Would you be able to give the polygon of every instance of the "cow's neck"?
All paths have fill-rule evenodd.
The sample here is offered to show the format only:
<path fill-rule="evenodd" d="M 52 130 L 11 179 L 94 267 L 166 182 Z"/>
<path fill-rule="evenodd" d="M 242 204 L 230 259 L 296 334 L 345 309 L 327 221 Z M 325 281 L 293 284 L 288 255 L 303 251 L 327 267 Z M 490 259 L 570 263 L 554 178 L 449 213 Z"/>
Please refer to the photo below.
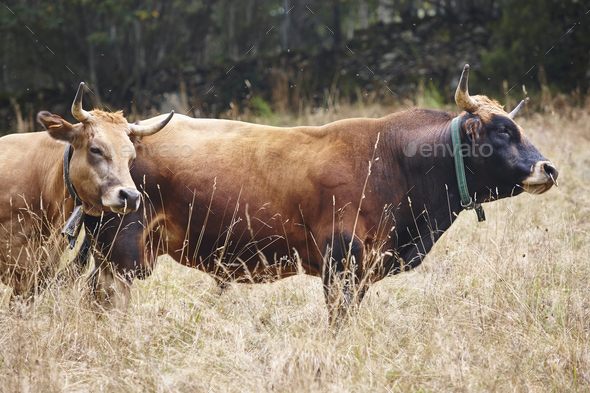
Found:
<path fill-rule="evenodd" d="M 65 146 L 50 139 L 51 144 L 45 145 L 46 153 L 35 158 L 39 163 L 38 181 L 36 182 L 39 186 L 40 201 L 44 203 L 41 205 L 30 200 L 29 202 L 32 208 L 40 208 L 45 210 L 45 216 L 55 218 L 63 214 L 69 215 L 73 209 L 73 200 L 69 197 L 69 193 L 65 184 L 63 176 L 63 156 Z M 38 133 L 44 137 L 43 133 Z"/>

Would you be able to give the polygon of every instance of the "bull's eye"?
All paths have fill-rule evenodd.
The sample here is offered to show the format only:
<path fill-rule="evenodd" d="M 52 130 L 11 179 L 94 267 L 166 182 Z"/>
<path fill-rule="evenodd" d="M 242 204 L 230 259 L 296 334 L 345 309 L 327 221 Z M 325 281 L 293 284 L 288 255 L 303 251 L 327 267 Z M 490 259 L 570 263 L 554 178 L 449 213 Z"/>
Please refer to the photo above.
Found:
<path fill-rule="evenodd" d="M 90 152 L 99 156 L 103 156 L 103 153 L 97 148 L 93 148 L 95 147 L 91 148 L 90 147 Z"/>

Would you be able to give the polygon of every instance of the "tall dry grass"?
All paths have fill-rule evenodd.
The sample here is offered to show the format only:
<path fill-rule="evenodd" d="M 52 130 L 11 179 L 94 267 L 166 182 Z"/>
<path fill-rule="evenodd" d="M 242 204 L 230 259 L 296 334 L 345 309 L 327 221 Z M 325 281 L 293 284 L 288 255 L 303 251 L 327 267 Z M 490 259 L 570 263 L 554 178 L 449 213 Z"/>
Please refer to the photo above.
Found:
<path fill-rule="evenodd" d="M 350 392 L 463 391 L 525 392 L 532 391 L 590 391 L 590 237 L 590 115 L 583 111 L 568 111 L 567 116 L 534 114 L 518 120 L 532 141 L 558 167 L 560 186 L 541 196 L 524 195 L 486 205 L 487 222 L 479 223 L 471 212 L 464 212 L 436 245 L 421 266 L 410 272 L 382 280 L 370 289 L 357 315 L 344 323 L 336 336 L 329 331 L 320 279 L 301 275 L 272 284 L 234 285 L 219 295 L 213 279 L 162 257 L 152 277 L 134 284 L 128 315 L 96 315 L 86 301 L 84 280 L 73 287 L 52 287 L 19 317 L 8 311 L 8 288 L 0 287 L 0 391 L 90 391 L 226 392 L 261 391 L 295 392 L 304 391 Z M 333 107 L 320 111 L 304 111 L 299 118 L 289 115 L 258 121 L 279 124 L 321 124 L 347 116 L 382 116 L 390 109 L 373 106 Z"/>

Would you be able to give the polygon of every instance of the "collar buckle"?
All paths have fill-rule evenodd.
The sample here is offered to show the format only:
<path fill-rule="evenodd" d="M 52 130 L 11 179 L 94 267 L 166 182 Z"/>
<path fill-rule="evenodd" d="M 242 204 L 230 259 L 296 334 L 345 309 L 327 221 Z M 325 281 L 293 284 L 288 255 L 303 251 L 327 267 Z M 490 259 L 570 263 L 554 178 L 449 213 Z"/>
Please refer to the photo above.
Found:
<path fill-rule="evenodd" d="M 465 205 L 461 199 L 460 205 L 466 210 L 470 210 L 475 209 L 477 205 L 480 205 L 481 207 L 481 204 L 477 204 L 473 201 L 472 197 L 469 197 L 470 201 L 466 204 Z"/>

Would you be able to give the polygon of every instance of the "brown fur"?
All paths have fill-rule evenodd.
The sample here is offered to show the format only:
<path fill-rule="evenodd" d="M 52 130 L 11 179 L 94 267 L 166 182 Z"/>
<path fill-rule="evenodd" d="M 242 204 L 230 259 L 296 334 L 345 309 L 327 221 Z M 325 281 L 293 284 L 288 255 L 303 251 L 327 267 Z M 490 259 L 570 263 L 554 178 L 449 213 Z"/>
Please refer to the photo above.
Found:
<path fill-rule="evenodd" d="M 369 283 L 418 265 L 435 242 L 462 209 L 452 156 L 424 157 L 403 151 L 412 143 L 451 145 L 450 125 L 453 116 L 441 111 L 415 110 L 395 113 L 380 119 L 345 119 L 324 126 L 281 128 L 226 120 L 192 119 L 178 114 L 159 134 L 143 138 L 132 171 L 133 180 L 145 191 L 143 211 L 131 213 L 100 228 L 97 236 L 89 235 L 89 241 L 97 241 L 97 256 L 112 263 L 128 285 L 135 275 L 153 269 L 158 255 L 168 254 L 179 263 L 207 271 L 221 282 L 232 280 L 258 282 L 287 277 L 301 271 L 324 278 L 328 306 L 359 299 Z M 515 185 L 528 174 L 517 169 L 514 179 L 506 176 L 507 167 L 499 174 L 485 167 L 490 162 L 480 156 L 464 159 L 476 177 L 469 176 L 470 190 L 480 202 L 490 198 L 490 189 L 499 189 L 502 197 L 510 196 Z M 547 160 L 528 142 L 512 156 L 505 154 L 507 165 L 517 164 L 519 160 Z M 498 103 L 482 96 L 475 96 L 482 103 L 481 116 L 506 115 Z M 467 136 L 462 120 L 463 142 L 483 143 L 485 139 Z M 164 120 L 163 116 L 144 121 L 142 125 L 151 125 Z M 190 154 L 182 155 L 182 145 L 190 147 Z M 110 276 L 96 282 L 113 282 Z M 463 114 L 462 118 L 474 119 L 471 114 Z M 165 155 L 159 149 L 167 146 Z"/>
<path fill-rule="evenodd" d="M 101 122 L 108 121 L 115 123 L 122 124 L 127 124 L 127 121 L 124 116 L 123 111 L 111 112 L 107 112 L 99 109 L 95 109 L 89 112 L 95 117 L 88 120 Z"/>
<path fill-rule="evenodd" d="M 0 182 L 3 186 L 3 190 L 0 194 L 0 277 L 3 283 L 13 287 L 15 294 L 25 294 L 32 289 L 35 282 L 45 273 L 45 269 L 57 262 L 48 260 L 50 255 L 42 250 L 44 246 L 46 250 L 56 249 L 59 238 L 57 232 L 73 209 L 73 202 L 68 193 L 63 181 L 61 160 L 63 155 L 64 145 L 57 142 L 45 132 L 41 133 L 11 135 L 0 138 Z"/>
<path fill-rule="evenodd" d="M 477 115 L 481 118 L 484 123 L 489 122 L 494 115 L 507 116 L 507 114 L 497 100 L 488 98 L 487 96 L 481 95 L 476 95 L 471 97 L 476 100 L 478 104 L 478 109 L 472 114 Z"/>
<path fill-rule="evenodd" d="M 70 174 L 71 180 L 83 201 L 85 211 L 92 215 L 100 215 L 104 212 L 110 213 L 111 208 L 103 206 L 103 202 L 111 193 L 118 192 L 115 186 L 126 185 L 136 190 L 129 173 L 129 164 L 133 157 L 123 157 L 118 152 L 120 147 L 131 143 L 128 136 L 129 128 L 122 112 L 112 113 L 94 110 L 87 122 L 73 125 L 59 117 L 46 112 L 39 112 L 38 119 L 49 132 L 11 135 L 0 138 L 0 183 L 4 187 L 0 196 L 0 278 L 3 283 L 12 287 L 16 295 L 30 296 L 36 284 L 54 271 L 58 266 L 61 250 L 64 245 L 59 232 L 75 206 L 64 183 L 62 166 L 65 142 L 70 142 L 74 148 L 70 164 Z M 107 160 L 99 160 L 88 151 L 92 147 L 100 147 L 109 155 Z"/>

